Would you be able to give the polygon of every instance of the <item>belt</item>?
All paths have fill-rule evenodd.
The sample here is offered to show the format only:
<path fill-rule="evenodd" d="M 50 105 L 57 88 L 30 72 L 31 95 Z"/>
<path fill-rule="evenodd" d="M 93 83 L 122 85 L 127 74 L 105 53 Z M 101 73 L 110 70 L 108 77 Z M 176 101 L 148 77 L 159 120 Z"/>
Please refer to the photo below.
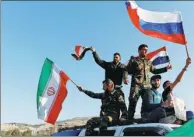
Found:
<path fill-rule="evenodd" d="M 120 85 L 115 85 L 115 88 L 122 88 L 124 86 Z"/>

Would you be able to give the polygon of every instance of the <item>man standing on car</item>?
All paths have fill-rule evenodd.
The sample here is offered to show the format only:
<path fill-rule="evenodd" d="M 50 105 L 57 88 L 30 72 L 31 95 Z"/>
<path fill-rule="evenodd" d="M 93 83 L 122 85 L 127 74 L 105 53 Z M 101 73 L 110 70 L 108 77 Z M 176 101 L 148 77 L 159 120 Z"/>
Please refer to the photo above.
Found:
<path fill-rule="evenodd" d="M 171 68 L 170 64 L 168 67 L 160 69 L 156 69 L 152 64 L 150 60 L 146 59 L 147 49 L 148 51 L 148 46 L 145 44 L 141 44 L 138 49 L 139 56 L 138 57 L 134 57 L 132 56 L 128 63 L 127 68 L 128 72 L 132 77 L 131 82 L 131 86 L 129 100 L 128 115 L 128 119 L 131 120 L 134 118 L 135 109 L 140 96 L 143 97 L 143 95 L 146 91 L 150 89 L 149 73 L 158 74 L 162 73 L 167 72 L 167 70 Z"/>
<path fill-rule="evenodd" d="M 121 88 L 122 88 L 122 82 L 123 80 L 125 84 L 128 84 L 128 73 L 126 69 L 126 66 L 120 62 L 121 58 L 121 55 L 118 53 L 114 53 L 113 57 L 113 61 L 109 62 L 107 62 L 101 59 L 100 58 L 97 53 L 95 49 L 92 47 L 91 46 L 91 51 L 92 51 L 95 62 L 105 70 L 105 79 L 111 79 L 113 82 L 115 86 L 114 88 L 118 90 L 116 91 L 120 91 L 124 99 L 125 99 L 124 93 L 123 92 Z M 127 114 L 128 115 L 127 111 L 127 107 L 125 107 L 123 111 L 121 112 L 123 112 L 121 117 L 123 120 L 128 118 Z"/>

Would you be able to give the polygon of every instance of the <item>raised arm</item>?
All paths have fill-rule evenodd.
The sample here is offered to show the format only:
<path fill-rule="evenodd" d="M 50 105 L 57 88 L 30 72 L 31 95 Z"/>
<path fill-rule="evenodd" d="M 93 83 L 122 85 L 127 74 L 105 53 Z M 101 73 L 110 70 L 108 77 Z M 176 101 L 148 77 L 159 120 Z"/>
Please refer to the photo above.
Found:
<path fill-rule="evenodd" d="M 77 86 L 78 89 L 82 92 L 83 92 L 90 97 L 96 99 L 102 99 L 104 95 L 104 93 L 95 93 L 91 91 L 86 90 L 79 86 Z"/>
<path fill-rule="evenodd" d="M 100 66 L 105 69 L 107 68 L 108 63 L 100 58 L 96 52 L 94 48 L 91 47 L 91 51 L 92 51 L 95 62 Z"/>
<path fill-rule="evenodd" d="M 191 63 L 191 59 L 189 58 L 187 58 L 186 61 L 186 63 L 184 67 L 177 77 L 174 82 L 170 84 L 171 92 L 175 86 L 180 82 L 183 76 L 185 71 L 186 71 L 188 67 Z"/>

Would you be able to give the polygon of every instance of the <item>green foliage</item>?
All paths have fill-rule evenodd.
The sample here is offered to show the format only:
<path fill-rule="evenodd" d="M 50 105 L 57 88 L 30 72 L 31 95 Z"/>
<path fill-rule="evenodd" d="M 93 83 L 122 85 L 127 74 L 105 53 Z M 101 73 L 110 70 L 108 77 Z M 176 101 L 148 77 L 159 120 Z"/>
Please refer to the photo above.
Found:
<path fill-rule="evenodd" d="M 38 134 L 35 136 L 52 136 L 49 134 Z"/>
<path fill-rule="evenodd" d="M 21 136 L 21 134 L 19 130 L 20 129 L 14 129 L 11 134 L 11 136 Z"/>
<path fill-rule="evenodd" d="M 11 136 L 11 134 L 13 131 L 14 130 L 10 130 L 5 132 L 5 136 Z"/>
<path fill-rule="evenodd" d="M 13 129 L 15 130 L 11 130 L 3 132 L 2 136 L 21 136 L 21 131 L 20 133 L 19 129 Z M 1 133 L 2 133 L 2 132 L 1 131 Z"/>
<path fill-rule="evenodd" d="M 24 131 L 22 134 L 22 136 L 32 136 L 32 131 L 28 129 L 29 130 Z"/>
<path fill-rule="evenodd" d="M 7 131 L 1 131 L 0 137 L 1 136 L 5 136 L 6 132 Z"/>
<path fill-rule="evenodd" d="M 19 129 L 13 129 L 15 130 L 4 131 L 2 132 L 1 130 L 1 136 L 32 136 L 32 131 L 29 129 L 23 132 L 20 132 Z M 50 136 L 50 134 L 48 133 L 42 133 L 38 134 L 38 133 L 34 136 Z"/>

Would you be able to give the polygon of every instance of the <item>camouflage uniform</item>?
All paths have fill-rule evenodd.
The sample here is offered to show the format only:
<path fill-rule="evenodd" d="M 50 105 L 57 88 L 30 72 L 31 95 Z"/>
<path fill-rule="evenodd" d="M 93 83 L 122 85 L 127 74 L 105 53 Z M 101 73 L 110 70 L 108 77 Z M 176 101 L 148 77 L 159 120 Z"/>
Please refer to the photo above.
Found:
<path fill-rule="evenodd" d="M 94 128 L 99 127 L 101 128 L 99 129 L 106 129 L 107 125 L 112 123 L 113 119 L 115 121 L 119 120 L 120 114 L 120 110 L 126 110 L 125 106 L 126 107 L 123 97 L 119 91 L 115 90 L 111 92 L 108 92 L 106 91 L 102 93 L 94 93 L 90 91 L 84 90 L 84 93 L 93 98 L 97 99 L 101 99 L 102 104 L 100 113 L 100 117 L 95 117 L 87 121 L 86 128 L 86 134 L 84 135 L 88 136 L 92 133 Z M 127 116 L 127 111 L 123 112 L 121 113 L 125 113 Z"/>
<path fill-rule="evenodd" d="M 116 90 L 120 92 L 121 92 L 122 95 L 125 101 L 125 97 L 124 94 L 122 90 L 122 80 L 124 79 L 128 79 L 128 73 L 126 67 L 127 66 L 119 62 L 117 65 L 112 62 L 107 62 L 101 59 L 100 58 L 96 52 L 93 52 L 93 55 L 95 62 L 105 70 L 105 79 L 111 79 L 113 82 L 115 86 L 119 86 L 114 88 L 118 89 Z M 121 117 L 125 119 L 127 119 L 127 116 L 124 112 Z M 125 106 L 126 110 L 122 110 L 124 111 L 127 111 L 127 106 L 126 108 Z"/>
<path fill-rule="evenodd" d="M 152 65 L 151 61 L 145 58 L 135 57 L 131 57 L 127 66 L 128 73 L 132 76 L 131 82 L 131 86 L 129 100 L 128 117 L 128 119 L 133 119 L 137 103 L 140 96 L 143 97 L 144 93 L 150 89 L 150 85 L 149 74 L 150 72 L 154 74 L 158 74 L 163 73 L 167 71 L 167 68 L 157 69 Z"/>

